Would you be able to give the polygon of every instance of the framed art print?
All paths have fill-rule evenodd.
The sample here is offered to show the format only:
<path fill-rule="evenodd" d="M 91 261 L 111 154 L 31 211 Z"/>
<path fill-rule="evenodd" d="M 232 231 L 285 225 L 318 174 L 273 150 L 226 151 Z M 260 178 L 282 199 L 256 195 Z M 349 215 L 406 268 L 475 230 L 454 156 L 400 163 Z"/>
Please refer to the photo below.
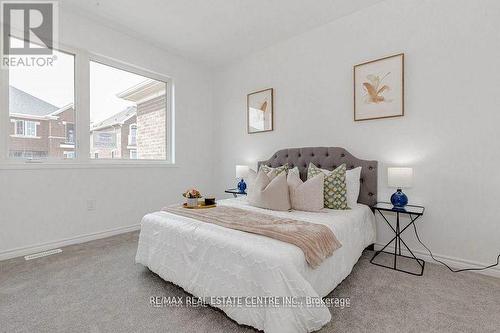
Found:
<path fill-rule="evenodd" d="M 354 120 L 357 121 L 404 116 L 404 53 L 395 55 L 359 64 L 354 66 Z"/>
<path fill-rule="evenodd" d="M 247 95 L 247 130 L 249 134 L 271 131 L 273 130 L 273 92 L 273 88 L 267 89 L 251 93 Z"/>

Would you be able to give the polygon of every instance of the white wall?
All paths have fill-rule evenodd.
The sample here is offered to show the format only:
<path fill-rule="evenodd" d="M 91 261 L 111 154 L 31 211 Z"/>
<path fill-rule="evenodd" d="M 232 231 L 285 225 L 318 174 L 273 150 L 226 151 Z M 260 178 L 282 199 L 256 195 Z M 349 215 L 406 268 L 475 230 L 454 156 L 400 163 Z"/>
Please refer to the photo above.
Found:
<path fill-rule="evenodd" d="M 145 213 L 157 210 L 166 204 L 181 200 L 180 194 L 189 186 L 197 186 L 205 193 L 212 191 L 211 170 L 211 152 L 205 147 L 211 147 L 213 139 L 210 84 L 211 74 L 204 68 L 140 41 L 82 17 L 63 11 L 60 16 L 60 42 L 118 59 L 174 78 L 175 85 L 176 127 L 176 167 L 79 168 L 75 169 L 31 169 L 13 170 L 0 167 L 0 259 L 31 251 L 15 251 L 24 248 L 138 224 Z M 96 211 L 87 211 L 87 199 L 96 200 Z"/>
<path fill-rule="evenodd" d="M 355 13 L 254 54 L 219 70 L 214 88 L 214 114 L 217 118 L 215 143 L 218 148 L 214 177 L 224 186 L 234 185 L 234 164 L 254 164 L 257 160 L 269 158 L 274 151 L 287 147 L 318 146 L 338 146 L 346 148 L 357 157 L 379 160 L 379 200 L 387 200 L 393 190 L 386 187 L 386 166 L 406 165 L 415 167 L 415 186 L 407 191 L 411 203 L 422 204 L 427 208 L 425 216 L 419 223 L 422 238 L 439 255 L 480 263 L 492 263 L 500 251 L 500 209 L 498 203 L 500 180 L 498 168 L 500 164 L 498 125 L 500 121 L 499 69 L 500 65 L 500 3 L 496 1 L 416 0 L 389 0 Z M 401 118 L 353 122 L 352 65 L 399 52 L 405 52 L 406 101 L 405 116 Z M 250 135 L 246 134 L 246 93 L 269 87 L 275 88 L 275 131 Z M 388 228 L 380 219 L 378 225 L 378 243 L 388 242 Z M 413 249 L 422 250 L 409 231 L 405 238 Z"/>

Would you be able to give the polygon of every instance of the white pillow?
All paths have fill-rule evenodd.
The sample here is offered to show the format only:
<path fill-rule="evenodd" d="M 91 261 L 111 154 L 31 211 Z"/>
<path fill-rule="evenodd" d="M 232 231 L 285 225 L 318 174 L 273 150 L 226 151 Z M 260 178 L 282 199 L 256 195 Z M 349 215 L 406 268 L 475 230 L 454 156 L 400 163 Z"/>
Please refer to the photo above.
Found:
<path fill-rule="evenodd" d="M 346 172 L 346 177 L 347 197 L 347 201 L 348 207 L 353 208 L 357 203 L 360 191 L 360 187 L 361 167 L 357 167 Z"/>
<path fill-rule="evenodd" d="M 346 180 L 347 200 L 347 204 L 349 208 L 353 208 L 357 203 L 359 197 L 360 187 L 360 180 L 362 167 L 357 167 L 346 171 Z M 332 171 L 324 169 L 320 170 L 326 175 Z"/>
<path fill-rule="evenodd" d="M 320 173 L 304 182 L 300 178 L 298 172 L 293 172 L 293 168 L 288 174 L 287 179 L 291 205 L 292 209 L 304 211 L 318 211 L 324 208 L 324 174 Z"/>
<path fill-rule="evenodd" d="M 283 172 L 276 176 L 269 177 L 263 170 L 259 171 L 253 180 L 254 174 L 249 173 L 250 178 L 249 179 L 252 185 L 249 189 L 247 196 L 248 203 L 253 206 L 263 208 L 274 210 L 284 211 L 291 210 L 288 186 L 286 179 L 286 173 Z"/>

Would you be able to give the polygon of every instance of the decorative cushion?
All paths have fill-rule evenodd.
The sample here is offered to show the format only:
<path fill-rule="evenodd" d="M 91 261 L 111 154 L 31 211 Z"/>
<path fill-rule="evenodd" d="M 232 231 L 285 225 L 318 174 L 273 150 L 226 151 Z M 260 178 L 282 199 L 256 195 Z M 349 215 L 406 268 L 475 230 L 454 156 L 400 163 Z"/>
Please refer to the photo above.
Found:
<path fill-rule="evenodd" d="M 264 170 L 260 170 L 257 174 L 255 179 L 250 180 L 252 184 L 247 194 L 247 200 L 250 205 L 257 207 L 275 210 L 285 211 L 291 209 L 289 195 L 288 185 L 286 179 L 286 173 L 282 172 L 275 176 L 274 175 L 268 176 Z M 254 174 L 249 173 L 250 178 L 254 177 Z"/>
<path fill-rule="evenodd" d="M 346 171 L 346 175 L 347 197 L 347 203 L 348 207 L 353 208 L 357 204 L 359 196 L 360 190 L 360 180 L 362 167 L 359 167 Z"/>
<path fill-rule="evenodd" d="M 248 193 L 250 192 L 254 182 L 257 177 L 257 172 L 250 168 L 246 178 L 246 181 L 247 187 L 246 192 Z M 270 170 L 267 169 L 263 170 L 261 166 L 260 170 L 262 170 L 267 174 L 270 179 L 271 180 L 276 177 L 279 172 L 277 173 L 275 172 L 275 168 L 266 167 L 270 169 Z M 297 171 L 298 173 L 298 169 L 297 167 Z"/>
<path fill-rule="evenodd" d="M 357 203 L 359 197 L 360 189 L 360 183 L 361 171 L 362 167 L 358 167 L 353 169 L 346 171 L 346 176 L 347 198 L 347 204 L 349 208 L 353 208 Z M 325 175 L 332 171 L 325 169 L 321 169 Z"/>
<path fill-rule="evenodd" d="M 277 175 L 284 171 L 287 173 L 289 168 L 288 163 L 287 163 L 283 165 L 275 168 L 270 167 L 266 165 L 261 165 L 259 171 L 262 170 L 267 174 L 270 175 L 268 174 L 272 172 L 276 175 Z"/>
<path fill-rule="evenodd" d="M 287 180 L 291 205 L 292 209 L 304 211 L 318 211 L 324 208 L 324 181 L 325 177 L 323 173 L 320 173 L 304 182 L 299 178 L 298 168 L 296 173 L 293 169 L 288 173 Z"/>
<path fill-rule="evenodd" d="M 297 174 L 297 177 L 298 175 L 300 179 L 300 172 L 298 167 L 294 167 L 294 168 L 288 170 L 288 173 L 293 172 Z"/>
<path fill-rule="evenodd" d="M 313 177 L 318 174 L 322 173 L 325 175 L 324 186 L 324 207 L 332 209 L 343 210 L 348 209 L 347 200 L 346 177 L 346 166 L 347 165 L 343 164 L 334 170 L 325 172 L 321 169 L 317 167 L 312 163 L 310 163 L 308 168 L 307 177 L 308 179 Z"/>

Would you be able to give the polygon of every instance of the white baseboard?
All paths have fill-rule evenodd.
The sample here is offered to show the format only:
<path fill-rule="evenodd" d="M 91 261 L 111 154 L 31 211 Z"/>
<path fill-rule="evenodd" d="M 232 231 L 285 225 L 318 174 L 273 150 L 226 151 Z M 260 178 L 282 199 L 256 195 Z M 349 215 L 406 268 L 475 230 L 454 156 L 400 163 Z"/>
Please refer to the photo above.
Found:
<path fill-rule="evenodd" d="M 0 261 L 23 256 L 56 248 L 87 242 L 94 240 L 105 238 L 124 233 L 135 231 L 140 229 L 140 225 L 138 224 L 128 226 L 110 229 L 104 231 L 82 235 L 57 241 L 22 247 L 0 252 Z M 473 267 L 484 267 L 490 264 L 488 264 L 475 262 L 457 258 L 434 254 L 434 257 L 444 262 L 454 269 L 459 269 Z M 481 271 L 472 271 L 474 272 L 500 278 L 500 267 L 495 267 Z M 414 250 L 412 250 L 417 257 L 422 259 L 427 262 L 439 264 L 433 260 L 429 254 L 425 252 Z M 380 250 L 385 244 L 375 243 L 375 250 Z M 394 251 L 394 246 L 389 246 L 385 249 L 389 252 Z M 411 255 L 406 249 L 402 249 L 402 253 L 405 255 Z"/>
<path fill-rule="evenodd" d="M 484 267 L 492 264 L 490 263 L 488 264 L 470 261 L 458 258 L 445 256 L 444 255 L 434 254 L 434 257 L 444 262 L 452 268 L 455 269 L 471 268 L 476 267 Z M 412 251 L 418 258 L 430 263 L 434 263 L 440 265 L 438 262 L 434 261 L 430 255 L 426 252 L 418 251 L 412 249 Z M 500 278 L 500 267 L 498 266 L 486 270 L 480 271 L 471 271 L 473 272 Z M 382 249 L 385 244 L 376 243 L 374 246 L 376 251 Z M 384 251 L 390 252 L 394 252 L 394 246 L 388 246 Z M 412 256 L 407 250 L 403 248 L 401 253 L 405 255 Z M 492 259 L 496 260 L 496 257 Z"/>
<path fill-rule="evenodd" d="M 17 248 L 0 252 L 0 261 L 3 260 L 19 257 L 48 250 L 91 241 L 129 232 L 135 231 L 141 229 L 139 224 L 129 226 L 116 228 L 98 232 L 77 236 L 56 241 L 33 245 L 30 246 Z"/>

